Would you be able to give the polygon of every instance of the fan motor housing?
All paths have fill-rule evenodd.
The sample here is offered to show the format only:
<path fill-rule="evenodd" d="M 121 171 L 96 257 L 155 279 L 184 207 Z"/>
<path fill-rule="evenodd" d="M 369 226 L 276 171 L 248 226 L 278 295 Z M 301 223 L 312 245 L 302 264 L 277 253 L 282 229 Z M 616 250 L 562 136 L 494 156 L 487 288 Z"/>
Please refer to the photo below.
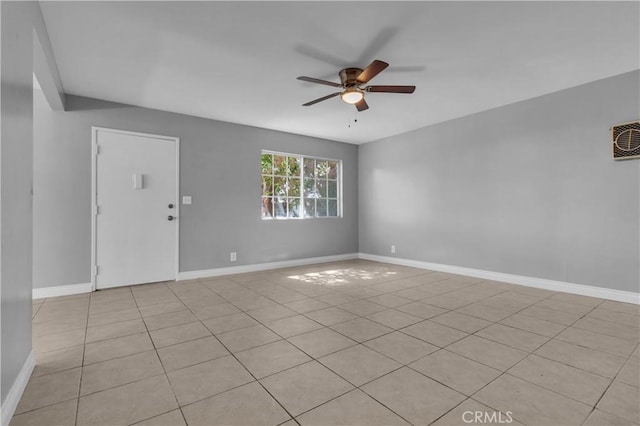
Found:
<path fill-rule="evenodd" d="M 351 86 L 358 85 L 357 78 L 363 71 L 362 69 L 358 68 L 345 68 L 339 72 L 339 76 L 342 84 L 344 88 Z"/>

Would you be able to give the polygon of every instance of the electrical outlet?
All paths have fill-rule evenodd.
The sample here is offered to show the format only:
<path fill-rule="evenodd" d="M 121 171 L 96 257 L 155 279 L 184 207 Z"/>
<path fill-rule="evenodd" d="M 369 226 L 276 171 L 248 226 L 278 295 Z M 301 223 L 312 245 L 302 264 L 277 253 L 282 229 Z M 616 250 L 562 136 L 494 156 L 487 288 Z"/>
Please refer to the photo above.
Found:
<path fill-rule="evenodd" d="M 230 260 L 231 262 L 235 262 L 237 259 L 237 253 L 235 252 L 231 252 L 230 255 Z"/>
<path fill-rule="evenodd" d="M 391 245 L 391 253 L 394 254 L 396 253 L 396 247 L 395 245 Z"/>

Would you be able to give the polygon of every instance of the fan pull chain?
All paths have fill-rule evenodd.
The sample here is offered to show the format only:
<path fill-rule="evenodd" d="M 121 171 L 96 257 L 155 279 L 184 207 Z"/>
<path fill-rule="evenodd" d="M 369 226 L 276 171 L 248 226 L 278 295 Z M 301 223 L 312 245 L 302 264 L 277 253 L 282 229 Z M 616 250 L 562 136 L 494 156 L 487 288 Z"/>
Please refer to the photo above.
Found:
<path fill-rule="evenodd" d="M 355 125 L 358 121 L 357 114 L 357 109 L 354 113 L 354 121 L 353 119 L 354 127 Z M 351 124 L 350 121 L 348 124 L 348 128 L 351 128 Z"/>

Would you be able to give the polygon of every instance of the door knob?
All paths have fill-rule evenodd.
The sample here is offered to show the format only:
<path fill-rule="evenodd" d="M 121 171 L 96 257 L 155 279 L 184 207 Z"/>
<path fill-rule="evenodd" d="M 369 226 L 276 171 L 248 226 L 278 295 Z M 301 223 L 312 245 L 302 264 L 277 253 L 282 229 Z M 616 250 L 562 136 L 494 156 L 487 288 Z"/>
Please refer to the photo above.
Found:
<path fill-rule="evenodd" d="M 174 208 L 174 204 L 170 203 L 169 205 L 168 203 L 168 208 L 170 209 Z"/>
<path fill-rule="evenodd" d="M 170 215 L 169 214 L 168 219 L 169 221 L 173 221 L 175 218 L 174 216 Z"/>

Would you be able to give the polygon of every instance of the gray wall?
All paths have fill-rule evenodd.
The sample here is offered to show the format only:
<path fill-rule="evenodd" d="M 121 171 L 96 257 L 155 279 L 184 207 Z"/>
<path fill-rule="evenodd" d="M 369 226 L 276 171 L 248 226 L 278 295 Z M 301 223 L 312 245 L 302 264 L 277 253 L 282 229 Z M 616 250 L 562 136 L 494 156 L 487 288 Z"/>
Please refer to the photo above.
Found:
<path fill-rule="evenodd" d="M 36 2 L 9 2 L 1 1 L 0 5 L 1 11 L 0 37 L 1 41 L 0 75 L 1 79 L 0 100 L 0 241 L 0 329 L 1 364 L 0 398 L 3 403 L 31 349 L 31 324 L 32 234 L 31 221 L 32 199 L 31 195 L 32 179 L 32 23 L 35 12 L 40 13 Z"/>
<path fill-rule="evenodd" d="M 640 160 L 612 161 L 610 125 L 639 119 L 639 75 L 637 71 L 432 126 L 398 136 L 362 145 L 359 149 L 359 236 L 361 253 L 391 256 L 390 245 L 397 245 L 396 257 L 638 292 L 639 288 Z"/>
<path fill-rule="evenodd" d="M 50 110 L 41 96 L 35 96 L 34 116 L 34 288 L 90 282 L 91 204 L 91 125 L 180 137 L 180 194 L 193 196 L 193 204 L 180 207 L 180 272 L 358 252 L 357 171 L 357 146 L 142 108 L 67 95 L 65 112 Z M 343 160 L 344 217 L 312 220 L 262 221 L 260 217 L 260 154 L 263 149 L 318 156 Z M 238 262 L 230 263 L 228 257 L 231 251 L 238 252 Z"/>

